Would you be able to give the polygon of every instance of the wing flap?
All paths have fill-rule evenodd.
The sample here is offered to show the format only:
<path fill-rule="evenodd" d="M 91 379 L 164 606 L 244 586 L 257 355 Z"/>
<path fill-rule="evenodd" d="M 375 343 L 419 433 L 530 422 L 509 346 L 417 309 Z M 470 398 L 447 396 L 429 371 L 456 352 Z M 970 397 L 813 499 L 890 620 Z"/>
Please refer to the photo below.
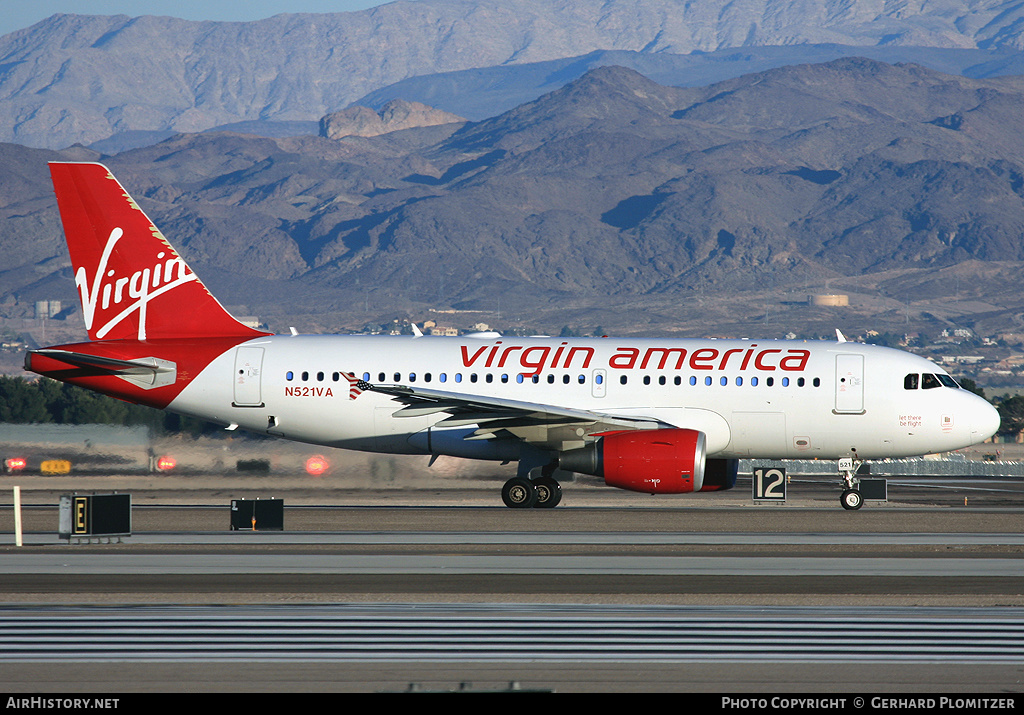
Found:
<path fill-rule="evenodd" d="M 393 416 L 406 417 L 445 413 L 449 415 L 437 423 L 437 427 L 459 427 L 476 425 L 480 427 L 466 437 L 467 441 L 502 439 L 515 439 L 546 449 L 564 449 L 568 443 L 578 447 L 592 434 L 617 429 L 649 429 L 668 426 L 646 417 L 620 416 L 553 405 L 458 393 L 404 385 L 380 385 L 361 383 L 362 389 L 387 395 L 405 406 L 397 409 Z"/>

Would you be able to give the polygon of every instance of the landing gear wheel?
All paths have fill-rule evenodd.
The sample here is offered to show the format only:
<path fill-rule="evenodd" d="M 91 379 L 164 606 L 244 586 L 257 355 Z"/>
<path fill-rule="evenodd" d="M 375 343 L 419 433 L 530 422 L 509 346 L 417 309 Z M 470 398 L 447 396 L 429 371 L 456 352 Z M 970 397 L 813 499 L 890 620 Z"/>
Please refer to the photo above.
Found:
<path fill-rule="evenodd" d="M 554 508 L 559 504 L 562 497 L 562 490 L 558 481 L 553 478 L 547 477 L 543 477 L 534 481 L 538 498 L 533 508 Z"/>
<path fill-rule="evenodd" d="M 860 509 L 863 503 L 863 498 L 859 491 L 852 489 L 843 490 L 840 501 L 844 509 L 849 510 L 855 510 Z"/>
<path fill-rule="evenodd" d="M 531 508 L 536 504 L 538 497 L 538 491 L 534 484 L 530 479 L 523 477 L 514 477 L 506 482 L 502 490 L 502 499 L 506 506 L 510 508 Z"/>

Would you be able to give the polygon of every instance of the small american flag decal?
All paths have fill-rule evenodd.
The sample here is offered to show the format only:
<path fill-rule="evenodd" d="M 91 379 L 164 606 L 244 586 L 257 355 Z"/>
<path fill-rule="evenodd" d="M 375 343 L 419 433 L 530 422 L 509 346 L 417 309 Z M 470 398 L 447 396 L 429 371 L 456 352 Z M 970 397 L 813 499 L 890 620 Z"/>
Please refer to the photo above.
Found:
<path fill-rule="evenodd" d="M 350 374 L 342 372 L 342 374 L 349 383 L 349 399 L 352 400 L 356 399 L 363 391 L 369 389 L 370 385 L 369 383 Z"/>

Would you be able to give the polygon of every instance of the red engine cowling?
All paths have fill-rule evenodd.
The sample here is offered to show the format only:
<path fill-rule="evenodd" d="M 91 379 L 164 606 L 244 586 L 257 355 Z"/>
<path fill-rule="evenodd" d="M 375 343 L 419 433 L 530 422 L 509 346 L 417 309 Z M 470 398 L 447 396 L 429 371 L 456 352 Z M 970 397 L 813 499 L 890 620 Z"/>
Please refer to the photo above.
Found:
<path fill-rule="evenodd" d="M 604 477 L 606 485 L 629 490 L 657 494 L 699 491 L 703 488 L 705 465 L 705 434 L 694 429 L 669 429 L 647 430 L 606 433 L 585 447 L 561 453 L 559 465 L 562 469 Z"/>

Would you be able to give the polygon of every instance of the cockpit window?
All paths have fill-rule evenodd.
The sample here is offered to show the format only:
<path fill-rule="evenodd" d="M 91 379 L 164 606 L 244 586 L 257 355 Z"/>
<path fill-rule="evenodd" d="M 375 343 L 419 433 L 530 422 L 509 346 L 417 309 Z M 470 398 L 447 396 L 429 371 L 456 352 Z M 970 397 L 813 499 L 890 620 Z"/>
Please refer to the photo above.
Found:
<path fill-rule="evenodd" d="M 955 389 L 961 389 L 959 384 L 955 380 L 949 376 L 944 374 L 932 374 L 926 373 L 921 375 L 915 374 L 909 374 L 904 377 L 904 389 L 911 390 L 917 390 L 920 384 L 921 389 L 931 389 L 941 387 L 947 387 Z"/>

